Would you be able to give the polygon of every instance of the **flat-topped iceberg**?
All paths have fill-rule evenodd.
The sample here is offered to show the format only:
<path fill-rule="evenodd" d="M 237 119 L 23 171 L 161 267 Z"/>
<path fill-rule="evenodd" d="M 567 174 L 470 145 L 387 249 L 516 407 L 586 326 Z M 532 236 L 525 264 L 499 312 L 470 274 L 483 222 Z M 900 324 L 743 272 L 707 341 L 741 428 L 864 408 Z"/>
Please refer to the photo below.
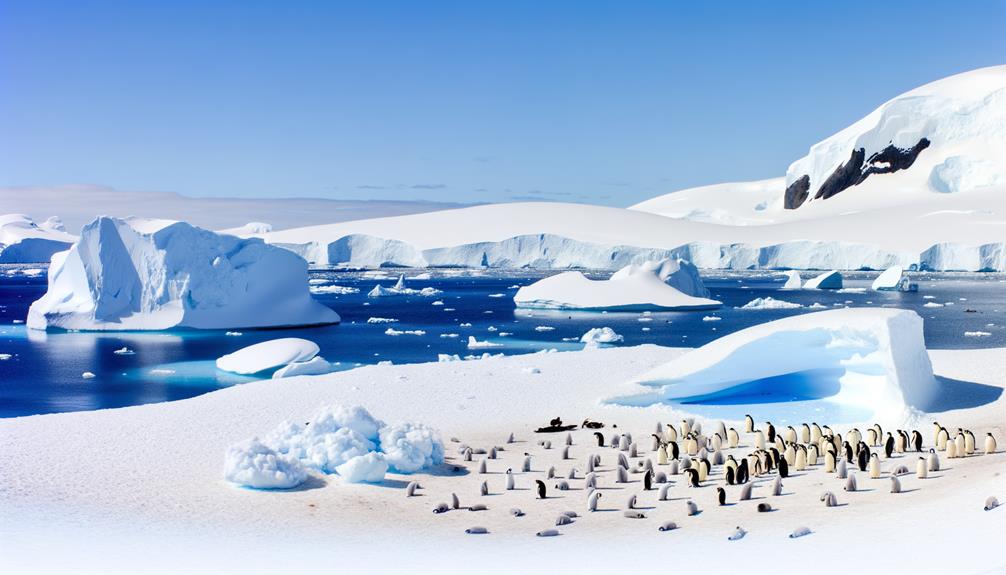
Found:
<path fill-rule="evenodd" d="M 331 372 L 331 365 L 318 355 L 320 349 L 314 342 L 299 338 L 281 338 L 251 345 L 216 359 L 216 368 L 230 372 L 245 375 L 261 374 L 273 370 L 272 378 L 292 377 L 299 375 L 317 375 Z"/>
<path fill-rule="evenodd" d="M 411 295 L 418 295 L 426 297 L 430 297 L 442 293 L 441 291 L 431 287 L 427 287 L 420 289 L 406 288 L 404 275 L 400 275 L 396 283 L 391 287 L 385 287 L 378 284 L 368 293 L 368 297 L 389 297 Z"/>
<path fill-rule="evenodd" d="M 313 299 L 308 289 L 307 262 L 293 253 L 255 239 L 242 239 L 197 228 L 183 222 L 129 220 L 101 217 L 83 228 L 79 239 L 69 250 L 53 255 L 46 294 L 30 306 L 27 323 L 32 329 L 119 330 L 158 330 L 176 327 L 219 329 L 327 324 L 339 322 L 338 314 Z"/>
<path fill-rule="evenodd" d="M 75 237 L 66 233 L 58 219 L 51 218 L 41 225 L 36 224 L 30 217 L 21 214 L 0 215 L 0 263 L 42 263 L 49 262 L 53 254 L 66 250 L 75 241 Z"/>
<path fill-rule="evenodd" d="M 659 309 L 695 310 L 718 308 L 722 303 L 708 298 L 708 292 L 702 283 L 696 268 L 686 261 L 666 259 L 627 266 L 617 271 L 608 280 L 591 280 L 579 271 L 566 272 L 551 276 L 519 289 L 513 298 L 517 306 L 532 308 L 600 310 L 607 309 L 638 310 Z"/>
<path fill-rule="evenodd" d="M 763 404 L 796 401 L 823 401 L 849 408 L 870 421 L 877 421 L 886 426 L 901 426 L 930 405 L 938 390 L 923 338 L 923 319 L 913 311 L 884 308 L 855 308 L 824 311 L 782 319 L 754 326 L 720 338 L 637 378 L 634 383 L 635 393 L 609 399 L 610 403 L 637 406 L 671 403 L 687 410 L 689 405 Z"/>
<path fill-rule="evenodd" d="M 892 266 L 880 274 L 873 282 L 871 288 L 876 291 L 897 291 L 902 287 L 904 270 L 901 266 Z"/>

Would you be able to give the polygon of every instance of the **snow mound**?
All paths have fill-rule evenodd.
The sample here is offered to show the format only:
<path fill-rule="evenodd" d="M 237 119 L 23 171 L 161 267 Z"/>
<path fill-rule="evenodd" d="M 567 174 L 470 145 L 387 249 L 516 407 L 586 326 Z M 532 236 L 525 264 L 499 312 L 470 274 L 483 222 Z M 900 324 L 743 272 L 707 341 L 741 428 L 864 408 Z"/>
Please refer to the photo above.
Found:
<path fill-rule="evenodd" d="M 333 431 L 343 428 L 347 428 L 359 433 L 362 437 L 375 442 L 378 438 L 380 429 L 386 424 L 372 416 L 368 410 L 361 406 L 346 407 L 341 405 L 334 405 L 321 410 L 312 421 L 311 433 L 321 433 Z"/>
<path fill-rule="evenodd" d="M 782 319 L 754 326 L 720 338 L 642 376 L 635 381 L 639 393 L 608 399 L 610 403 L 635 406 L 674 403 L 686 409 L 689 404 L 769 403 L 778 401 L 819 400 L 854 408 L 865 420 L 877 421 L 886 426 L 900 426 L 913 419 L 931 403 L 937 394 L 937 386 L 923 340 L 923 321 L 914 311 L 885 308 L 856 308 L 824 311 Z"/>
<path fill-rule="evenodd" d="M 871 285 L 871 289 L 875 291 L 894 291 L 900 289 L 903 279 L 904 269 L 900 266 L 892 266 L 880 274 Z"/>
<path fill-rule="evenodd" d="M 740 307 L 739 309 L 753 310 L 776 309 L 793 309 L 802 308 L 801 304 L 783 301 L 768 297 L 757 298 Z"/>
<path fill-rule="evenodd" d="M 66 233 L 59 221 L 51 218 L 40 226 L 29 217 L 23 214 L 0 215 L 0 264 L 21 263 L 42 263 L 49 262 L 52 256 L 69 248 L 76 238 Z"/>
<path fill-rule="evenodd" d="M 608 327 L 593 328 L 588 331 L 580 338 L 580 342 L 588 344 L 615 343 L 624 341 L 624 337 L 618 334 L 612 329 Z"/>
<path fill-rule="evenodd" d="M 842 289 L 843 285 L 843 279 L 841 274 L 837 271 L 828 271 L 808 280 L 804 285 L 804 289 Z"/>
<path fill-rule="evenodd" d="M 47 293 L 30 306 L 27 323 L 32 329 L 125 330 L 157 330 L 178 327 L 216 329 L 326 324 L 339 322 L 338 314 L 313 299 L 308 291 L 307 263 L 290 252 L 254 239 L 245 240 L 204 230 L 184 223 L 100 217 L 83 228 L 79 240 L 67 251 L 52 256 Z"/>
<path fill-rule="evenodd" d="M 551 276 L 519 289 L 513 297 L 517 307 L 557 309 L 615 309 L 632 310 L 655 309 L 713 309 L 721 306 L 720 302 L 706 298 L 708 292 L 703 285 L 696 268 L 687 262 L 672 260 L 661 260 L 636 265 L 632 264 L 617 271 L 607 280 L 591 280 L 579 271 L 565 272 Z M 680 289 L 686 289 L 691 293 L 683 293 Z"/>
<path fill-rule="evenodd" d="M 389 465 L 384 454 L 377 452 L 372 452 L 359 456 L 350 459 L 336 468 L 336 471 L 344 481 L 351 483 L 356 483 L 367 482 L 374 483 L 383 481 L 384 477 L 388 470 Z"/>
<path fill-rule="evenodd" d="M 256 374 L 290 364 L 312 360 L 319 353 L 320 349 L 314 342 L 299 338 L 283 338 L 254 344 L 216 359 L 216 367 L 225 371 L 246 375 Z"/>
<path fill-rule="evenodd" d="M 427 467 L 444 463 L 444 447 L 438 432 L 422 424 L 416 423 L 405 423 L 383 427 L 380 431 L 380 444 L 390 466 L 400 473 L 413 473 Z"/>
<path fill-rule="evenodd" d="M 278 453 L 256 439 L 250 439 L 232 446 L 225 453 L 224 476 L 229 481 L 242 486 L 261 489 L 286 489 L 295 487 L 303 483 L 307 478 L 307 472 L 298 460 Z"/>

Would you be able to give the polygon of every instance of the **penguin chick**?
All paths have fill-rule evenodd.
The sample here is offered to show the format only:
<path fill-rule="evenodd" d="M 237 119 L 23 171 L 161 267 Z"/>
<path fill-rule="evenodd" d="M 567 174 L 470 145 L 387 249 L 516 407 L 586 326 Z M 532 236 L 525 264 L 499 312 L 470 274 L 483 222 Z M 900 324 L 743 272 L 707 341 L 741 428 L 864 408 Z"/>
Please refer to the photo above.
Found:
<path fill-rule="evenodd" d="M 734 532 L 727 538 L 731 541 L 735 541 L 741 539 L 745 536 L 747 532 L 739 526 L 734 529 Z"/>

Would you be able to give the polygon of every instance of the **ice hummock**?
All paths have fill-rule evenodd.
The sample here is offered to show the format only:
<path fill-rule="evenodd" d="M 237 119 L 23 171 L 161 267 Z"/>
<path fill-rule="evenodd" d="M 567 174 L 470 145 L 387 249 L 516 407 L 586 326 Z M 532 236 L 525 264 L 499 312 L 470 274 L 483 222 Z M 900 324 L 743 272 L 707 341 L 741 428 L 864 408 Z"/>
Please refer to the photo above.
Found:
<path fill-rule="evenodd" d="M 386 287 L 378 284 L 368 293 L 368 297 L 387 297 L 411 295 L 417 295 L 427 297 L 431 297 L 442 293 L 441 290 L 431 287 L 427 287 L 420 289 L 406 288 L 404 275 L 400 275 L 395 284 L 391 287 Z"/>
<path fill-rule="evenodd" d="M 714 309 L 720 307 L 721 303 L 708 298 L 708 290 L 704 287 L 696 267 L 686 261 L 667 259 L 627 266 L 617 271 L 607 280 L 591 280 L 578 270 L 557 274 L 520 288 L 513 298 L 518 307 L 557 309 L 583 309 L 587 310 L 620 309 L 626 310 L 667 309 L 687 310 Z"/>
<path fill-rule="evenodd" d="M 725 336 L 638 377 L 634 382 L 634 392 L 609 399 L 609 403 L 637 406 L 671 403 L 687 411 L 690 406 L 782 403 L 799 401 L 840 407 L 855 414 L 854 421 L 876 421 L 885 426 L 902 426 L 914 419 L 919 411 L 925 411 L 937 394 L 937 385 L 924 343 L 922 318 L 912 311 L 887 308 L 854 308 L 824 311 L 767 322 Z M 748 411 L 758 410 L 757 405 L 744 405 Z M 815 405 L 803 405 L 802 412 L 814 409 Z"/>
<path fill-rule="evenodd" d="M 159 330 L 177 327 L 216 329 L 310 325 L 337 323 L 339 315 L 313 299 L 308 289 L 307 264 L 301 257 L 257 239 L 242 239 L 197 228 L 183 222 L 174 222 L 100 217 L 82 229 L 80 239 L 66 251 L 53 255 L 47 293 L 29 307 L 27 326 L 34 329 L 119 330 Z"/>

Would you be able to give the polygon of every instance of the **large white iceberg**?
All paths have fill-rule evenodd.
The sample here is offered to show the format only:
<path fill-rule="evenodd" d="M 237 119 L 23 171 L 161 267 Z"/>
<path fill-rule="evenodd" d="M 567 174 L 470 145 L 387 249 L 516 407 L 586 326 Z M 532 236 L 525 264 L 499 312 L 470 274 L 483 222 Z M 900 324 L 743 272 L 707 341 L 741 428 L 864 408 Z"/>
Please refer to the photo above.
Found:
<path fill-rule="evenodd" d="M 180 222 L 116 219 L 102 216 L 83 228 L 79 240 L 67 251 L 52 256 L 47 293 L 30 307 L 27 323 L 31 329 L 53 328 L 87 330 L 154 330 L 182 327 L 216 329 L 326 324 L 340 321 L 337 313 L 312 299 L 308 289 L 307 264 L 301 257 L 257 239 L 241 239 L 208 231 Z"/>
<path fill-rule="evenodd" d="M 819 400 L 850 407 L 885 426 L 900 426 L 913 419 L 931 403 L 937 393 L 937 387 L 923 339 L 923 319 L 913 311 L 884 308 L 853 308 L 811 313 L 760 324 L 720 338 L 637 378 L 632 386 L 636 392 L 607 400 L 617 404 L 643 406 L 664 403 L 679 404 L 686 410 L 689 404 L 710 403 L 729 403 L 730 398 L 741 398 L 747 403 L 768 402 L 798 398 Z"/>
<path fill-rule="evenodd" d="M 899 266 L 892 266 L 880 274 L 872 283 L 871 288 L 876 291 L 894 291 L 900 289 L 903 281 L 903 268 Z"/>
<path fill-rule="evenodd" d="M 622 335 L 618 334 L 610 327 L 603 327 L 601 328 L 593 328 L 589 330 L 580 338 L 580 342 L 593 346 L 604 343 L 616 343 L 621 342 L 625 339 Z"/>
<path fill-rule="evenodd" d="M 53 254 L 63 251 L 69 248 L 76 238 L 65 232 L 60 222 L 51 218 L 41 225 L 36 224 L 30 217 L 22 214 L 0 214 L 0 264 L 19 263 L 42 263 L 49 262 Z"/>
<path fill-rule="evenodd" d="M 687 262 L 669 259 L 627 266 L 617 271 L 608 280 L 591 280 L 579 271 L 565 272 L 551 276 L 519 289 L 513 298 L 517 306 L 534 308 L 599 310 L 604 309 L 640 310 L 651 309 L 711 309 L 719 307 L 722 303 L 707 298 L 708 292 L 703 285 L 695 267 Z"/>

